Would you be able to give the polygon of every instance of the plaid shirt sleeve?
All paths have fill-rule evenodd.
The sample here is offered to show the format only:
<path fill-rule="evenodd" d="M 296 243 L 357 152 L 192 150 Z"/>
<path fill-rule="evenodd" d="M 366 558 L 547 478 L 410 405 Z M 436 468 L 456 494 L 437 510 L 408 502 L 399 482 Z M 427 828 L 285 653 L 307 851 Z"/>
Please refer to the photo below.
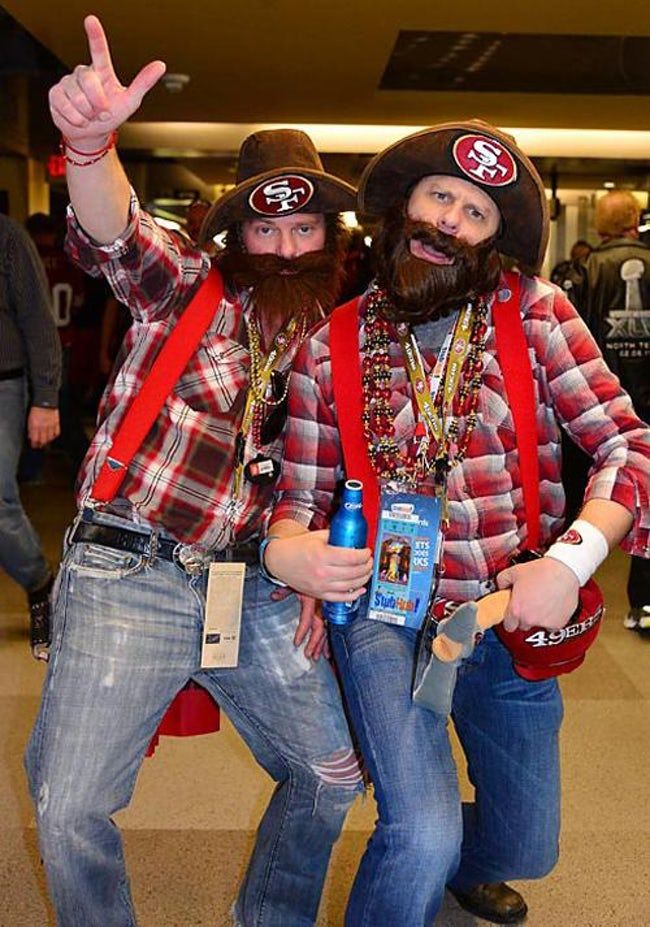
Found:
<path fill-rule="evenodd" d="M 633 527 L 621 545 L 626 551 L 639 556 L 650 557 L 650 430 L 635 414 L 630 398 L 606 364 L 596 343 L 571 303 L 559 289 L 549 287 L 550 293 L 528 308 L 524 305 L 525 323 L 538 332 L 532 339 L 537 361 L 544 368 L 548 394 L 543 400 L 552 407 L 556 416 L 570 436 L 593 460 L 585 500 L 601 499 L 614 501 L 626 508 L 634 517 Z M 550 329 L 535 325 L 541 311 L 546 316 Z M 538 336 L 544 328 L 548 329 L 544 338 Z"/>
<path fill-rule="evenodd" d="M 329 520 L 333 495 L 342 476 L 342 454 L 332 390 L 328 332 L 329 324 L 325 323 L 306 339 L 296 357 L 292 369 L 282 471 L 278 487 L 277 499 L 270 524 L 283 519 L 292 519 L 313 530 L 325 527 Z"/>
<path fill-rule="evenodd" d="M 104 275 L 116 298 L 127 306 L 138 321 L 151 322 L 165 319 L 173 310 L 186 304 L 188 292 L 208 273 L 210 266 L 209 256 L 183 236 L 163 229 L 141 207 L 135 194 L 132 190 L 128 223 L 122 235 L 110 244 L 100 245 L 88 236 L 81 227 L 71 206 L 68 207 L 68 229 L 66 248 L 72 260 L 93 277 Z"/>

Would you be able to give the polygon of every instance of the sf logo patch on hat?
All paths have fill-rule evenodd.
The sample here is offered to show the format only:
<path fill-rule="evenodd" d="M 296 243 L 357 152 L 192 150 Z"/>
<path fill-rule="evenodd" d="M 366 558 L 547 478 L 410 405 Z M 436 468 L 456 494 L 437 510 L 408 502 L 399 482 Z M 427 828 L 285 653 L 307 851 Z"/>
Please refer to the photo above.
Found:
<path fill-rule="evenodd" d="M 249 197 L 249 204 L 255 212 L 265 216 L 279 216 L 291 213 L 307 205 L 313 196 L 314 187 L 311 181 L 304 177 L 297 175 L 285 175 L 260 183 L 252 192 Z"/>
<path fill-rule="evenodd" d="M 515 181 L 517 177 L 517 166 L 513 157 L 505 147 L 495 139 L 487 136 L 477 135 L 463 135 L 453 145 L 453 158 L 461 170 L 473 180 L 488 186 L 505 186 Z"/>

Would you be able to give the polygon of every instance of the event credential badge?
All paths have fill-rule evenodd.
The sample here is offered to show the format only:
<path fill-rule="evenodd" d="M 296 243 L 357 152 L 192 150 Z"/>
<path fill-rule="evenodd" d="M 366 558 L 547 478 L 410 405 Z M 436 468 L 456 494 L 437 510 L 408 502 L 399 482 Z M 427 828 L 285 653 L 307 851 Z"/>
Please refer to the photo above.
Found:
<path fill-rule="evenodd" d="M 380 501 L 380 514 L 374 552 L 374 567 L 369 599 L 368 618 L 417 629 L 421 627 L 426 614 L 441 550 L 442 536 L 440 529 L 440 499 L 409 492 L 393 492 L 383 488 Z"/>
<path fill-rule="evenodd" d="M 246 566 L 242 562 L 216 562 L 210 564 L 205 610 L 201 664 L 201 668 L 230 668 L 237 667 L 238 663 L 243 592 Z"/>

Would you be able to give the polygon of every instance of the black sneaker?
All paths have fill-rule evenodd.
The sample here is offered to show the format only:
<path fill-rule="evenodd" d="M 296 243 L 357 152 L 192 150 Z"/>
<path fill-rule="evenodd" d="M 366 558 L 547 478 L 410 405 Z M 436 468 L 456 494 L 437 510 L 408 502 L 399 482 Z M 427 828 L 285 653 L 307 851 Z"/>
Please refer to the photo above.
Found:
<path fill-rule="evenodd" d="M 28 593 L 30 620 L 30 642 L 32 653 L 35 659 L 47 662 L 49 658 L 49 648 L 51 641 L 50 612 L 50 593 L 55 579 L 51 574 L 46 582 L 37 589 Z"/>

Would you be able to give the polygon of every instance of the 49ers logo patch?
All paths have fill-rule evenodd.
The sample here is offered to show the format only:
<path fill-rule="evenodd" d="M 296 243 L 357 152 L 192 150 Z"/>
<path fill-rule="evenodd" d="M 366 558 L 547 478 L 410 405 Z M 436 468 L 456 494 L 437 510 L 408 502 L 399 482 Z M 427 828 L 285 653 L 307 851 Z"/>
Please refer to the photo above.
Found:
<path fill-rule="evenodd" d="M 581 534 L 577 530 L 572 528 L 567 531 L 558 539 L 558 543 L 564 543 L 576 546 L 583 543 L 583 539 Z"/>
<path fill-rule="evenodd" d="M 454 343 L 452 348 L 452 352 L 456 355 L 460 356 L 464 353 L 466 345 L 463 338 L 458 338 Z"/>
<path fill-rule="evenodd" d="M 251 193 L 248 200 L 249 204 L 254 211 L 264 216 L 274 217 L 292 213 L 306 206 L 312 198 L 314 191 L 314 184 L 305 177 L 298 175 L 284 175 L 260 183 Z"/>
<path fill-rule="evenodd" d="M 517 165 L 513 157 L 504 145 L 491 137 L 471 134 L 462 136 L 453 144 L 453 157 L 460 169 L 473 180 L 487 186 L 498 187 L 509 185 L 517 179 Z"/>

